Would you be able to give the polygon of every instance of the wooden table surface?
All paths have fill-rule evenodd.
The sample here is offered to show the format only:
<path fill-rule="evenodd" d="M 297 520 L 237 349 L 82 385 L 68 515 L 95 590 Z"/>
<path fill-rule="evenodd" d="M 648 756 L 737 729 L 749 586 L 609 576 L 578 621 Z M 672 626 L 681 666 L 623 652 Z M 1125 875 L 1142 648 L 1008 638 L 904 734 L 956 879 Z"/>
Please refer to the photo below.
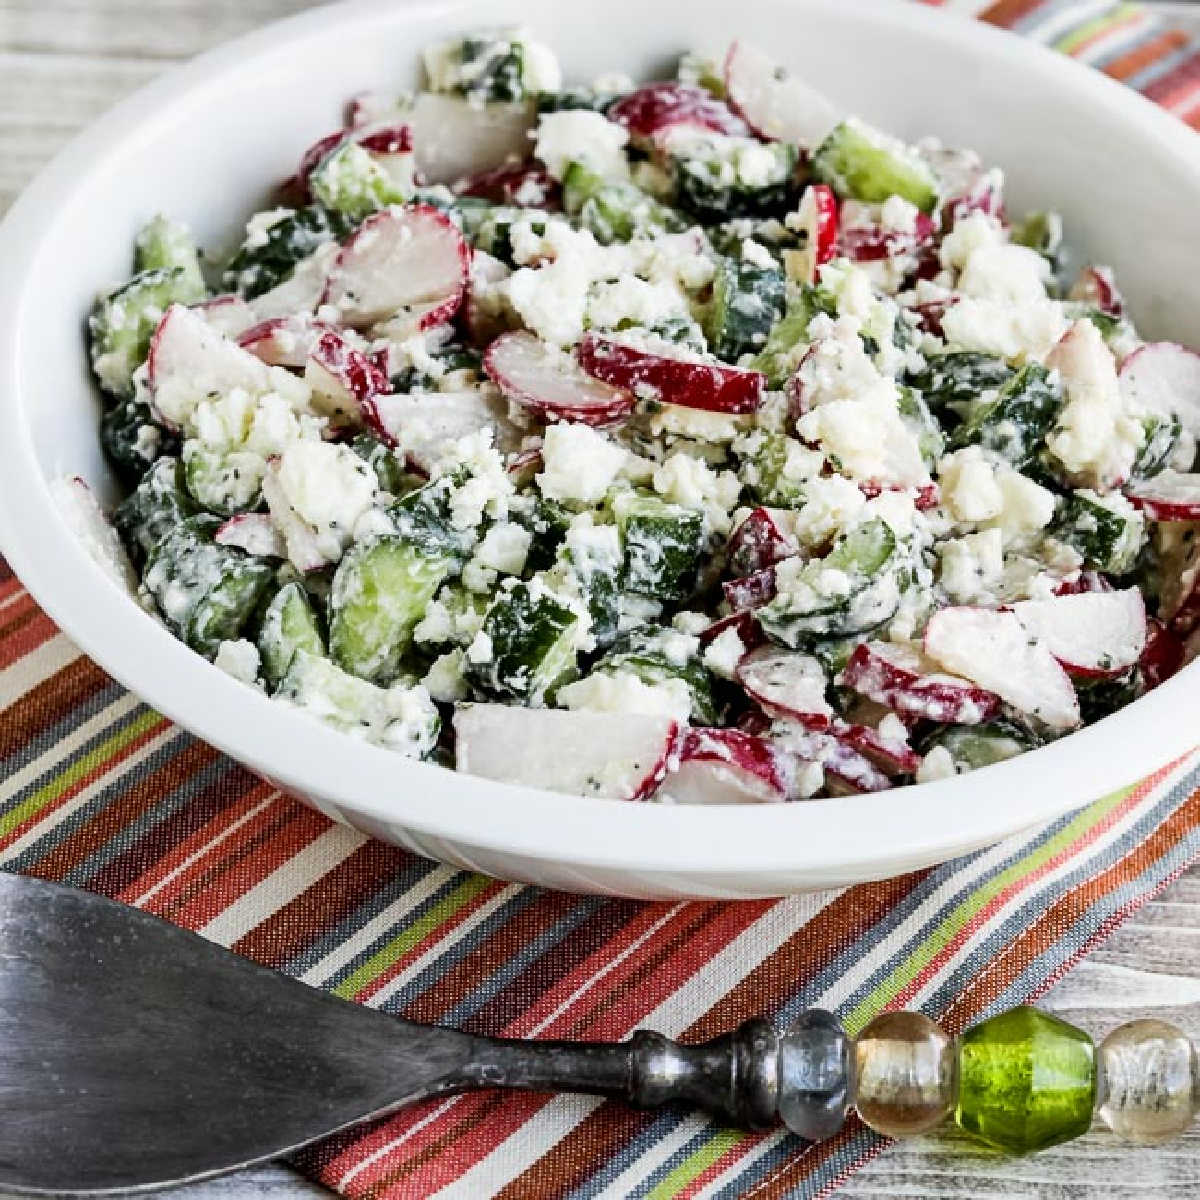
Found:
<path fill-rule="evenodd" d="M 122 97 L 178 61 L 278 17 L 312 7 L 306 0 L 0 0 L 0 214 L 6 209 L 29 178 L 74 133 Z M 844 1200 L 897 1200 L 901 1197 L 998 1197 L 1046 1200 L 1136 1199 L 1200 1196 L 1200 1124 L 1181 1140 L 1158 1149 L 1131 1149 L 1101 1131 L 1024 1161 L 998 1158 L 951 1134 L 899 1145 L 856 1174 L 838 1194 Z M 1178 1023 L 1194 1038 L 1200 1039 L 1200 868 L 1183 877 L 1112 936 L 1106 945 L 1055 987 L 1043 1003 L 1096 1035 L 1134 1017 L 1153 1015 Z M 283 1166 L 271 1166 L 167 1195 L 192 1200 L 258 1196 L 289 1200 L 327 1195 Z M 1170 5 L 1187 17 L 1187 5 Z"/>

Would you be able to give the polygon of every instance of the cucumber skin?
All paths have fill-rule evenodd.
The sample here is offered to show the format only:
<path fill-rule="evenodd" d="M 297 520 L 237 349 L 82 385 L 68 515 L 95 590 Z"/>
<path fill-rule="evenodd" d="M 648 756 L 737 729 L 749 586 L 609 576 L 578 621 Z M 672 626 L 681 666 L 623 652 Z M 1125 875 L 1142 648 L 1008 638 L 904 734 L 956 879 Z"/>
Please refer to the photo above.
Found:
<path fill-rule="evenodd" d="M 1140 538 L 1129 543 L 1129 521 L 1121 514 L 1078 493 L 1073 493 L 1067 497 L 1050 530 L 1054 537 L 1072 547 L 1084 557 L 1084 566 L 1112 575 L 1120 576 L 1132 571 L 1137 562 Z M 1128 543 L 1123 549 L 1122 542 Z"/>
<path fill-rule="evenodd" d="M 552 689 L 575 672 L 576 656 L 570 645 L 580 619 L 578 614 L 549 594 L 536 592 L 528 583 L 518 583 L 500 595 L 489 609 L 481 631 L 490 640 L 491 657 L 485 662 L 474 662 L 468 653 L 465 674 L 471 685 L 484 694 L 538 706 Z"/>
<path fill-rule="evenodd" d="M 1000 455 L 1018 470 L 1024 471 L 1035 462 L 1056 419 L 1062 404 L 1061 392 L 1051 384 L 1049 372 L 1040 364 L 1028 363 L 1002 386 L 996 399 L 975 414 L 955 431 L 950 443 L 953 450 L 977 444 Z"/>
<path fill-rule="evenodd" d="M 694 657 L 682 664 L 675 663 L 664 653 L 654 647 L 655 633 L 667 632 L 660 630 L 635 629 L 623 634 L 614 646 L 593 666 L 593 672 L 613 673 L 623 671 L 637 675 L 645 684 L 652 685 L 679 678 L 687 685 L 692 701 L 692 721 L 702 725 L 715 725 L 719 723 L 720 715 L 714 695 L 711 676 L 699 658 Z"/>
<path fill-rule="evenodd" d="M 159 269 L 178 269 L 184 272 L 186 282 L 202 295 L 207 293 L 202 267 L 200 251 L 185 227 L 160 215 L 147 224 L 139 234 L 135 244 L 135 273 Z"/>
<path fill-rule="evenodd" d="M 705 541 L 704 518 L 699 512 L 663 502 L 654 497 L 634 497 L 632 501 L 618 508 L 616 513 L 623 544 L 622 586 L 624 590 L 666 601 L 681 601 L 690 596 L 695 588 Z"/>
<path fill-rule="evenodd" d="M 187 491 L 183 464 L 176 458 L 160 457 L 144 474 L 137 487 L 114 511 L 113 523 L 135 565 L 143 563 L 163 536 L 199 511 Z"/>
<path fill-rule="evenodd" d="M 302 650 L 317 657 L 326 657 L 326 648 L 316 613 L 302 585 L 294 581 L 281 588 L 270 601 L 263 615 L 257 641 L 261 659 L 263 677 L 271 687 L 277 686 L 288 670 L 297 652 Z"/>
<path fill-rule="evenodd" d="M 704 223 L 715 223 L 738 217 L 779 216 L 788 208 L 795 190 L 795 173 L 799 159 L 796 147 L 777 142 L 768 144 L 779 157 L 780 174 L 778 178 L 760 187 L 751 187 L 740 183 L 724 184 L 711 176 L 705 177 L 703 159 L 673 158 L 673 176 L 678 207 Z"/>
<path fill-rule="evenodd" d="M 767 376 L 767 387 L 774 389 L 782 388 L 797 365 L 792 360 L 799 345 L 808 343 L 807 327 L 817 314 L 836 316 L 836 301 L 820 288 L 806 284 L 787 301 L 785 311 L 770 329 L 765 343 L 750 365 Z"/>
<path fill-rule="evenodd" d="M 234 548 L 219 545 L 212 540 L 222 521 L 208 515 L 191 517 L 162 537 L 148 558 L 143 584 L 154 598 L 168 627 L 192 648 L 210 659 L 214 657 L 222 641 L 239 638 L 275 578 L 271 566 Z M 181 591 L 190 594 L 182 608 L 176 602 Z"/>
<path fill-rule="evenodd" d="M 630 241 L 636 236 L 653 236 L 665 233 L 683 232 L 690 224 L 684 216 L 646 193 L 632 183 L 605 179 L 576 161 L 568 165 L 563 177 L 563 206 L 567 213 L 578 218 L 583 228 L 590 230 L 602 245 Z"/>
<path fill-rule="evenodd" d="M 342 242 L 353 230 L 356 224 L 345 215 L 318 205 L 310 205 L 294 212 L 269 227 L 262 245 L 240 247 L 226 268 L 223 278 L 224 286 L 249 300 L 264 294 L 290 278 L 296 266 L 323 245 L 333 241 Z"/>
<path fill-rule="evenodd" d="M 144 401 L 130 398 L 106 409 L 101 419 L 100 431 L 101 443 L 107 458 L 122 481 L 128 486 L 135 487 L 158 458 L 164 455 L 176 456 L 179 449 L 178 438 L 156 422 L 149 407 Z M 158 432 L 154 455 L 147 457 L 144 452 L 140 430 L 144 427 L 151 427 Z"/>
<path fill-rule="evenodd" d="M 925 213 L 932 213 L 939 199 L 938 182 L 932 168 L 909 149 L 859 122 L 851 120 L 842 122 L 828 135 L 814 153 L 811 165 L 814 176 L 831 187 L 840 198 L 849 198 L 869 203 L 882 203 L 892 195 L 900 195 Z"/>
<path fill-rule="evenodd" d="M 908 378 L 908 383 L 920 392 L 929 406 L 943 418 L 948 414 L 949 406 L 969 403 L 988 391 L 1002 388 L 1016 373 L 1003 359 L 975 351 L 957 351 L 928 358 L 924 370 Z"/>
<path fill-rule="evenodd" d="M 785 280 L 781 269 L 767 268 L 725 257 L 719 266 L 714 281 L 714 291 L 704 330 L 712 353 L 728 361 L 736 361 L 744 354 L 764 350 L 772 330 L 783 316 L 786 308 Z"/>
<path fill-rule="evenodd" d="M 349 673 L 375 683 L 390 683 L 396 676 L 413 630 L 452 568 L 449 558 L 399 536 L 388 535 L 350 547 L 335 572 L 330 597 L 329 648 L 333 660 Z"/>

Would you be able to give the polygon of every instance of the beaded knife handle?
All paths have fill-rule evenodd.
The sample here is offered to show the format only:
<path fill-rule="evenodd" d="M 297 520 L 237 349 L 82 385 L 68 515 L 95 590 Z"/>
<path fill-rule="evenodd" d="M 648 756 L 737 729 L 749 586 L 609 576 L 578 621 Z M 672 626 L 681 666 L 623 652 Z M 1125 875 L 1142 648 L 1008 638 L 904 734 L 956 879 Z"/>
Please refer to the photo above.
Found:
<path fill-rule="evenodd" d="M 954 1039 L 921 1013 L 900 1012 L 880 1014 L 853 1040 L 830 1012 L 811 1009 L 780 1034 L 764 1020 L 750 1020 L 731 1033 L 699 1045 L 681 1046 L 659 1034 L 641 1030 L 623 1044 L 484 1040 L 462 1084 L 600 1094 L 643 1108 L 676 1102 L 701 1108 L 732 1124 L 757 1129 L 782 1123 L 803 1139 L 822 1140 L 837 1134 L 852 1106 L 867 1126 L 892 1138 L 926 1133 L 952 1118 L 965 1131 L 1006 1152 L 1027 1154 L 1086 1133 L 1095 1110 L 1115 1133 L 1131 1141 L 1156 1144 L 1184 1132 L 1200 1103 L 1200 1073 L 1195 1049 L 1180 1029 L 1156 1020 L 1135 1021 L 1116 1029 L 1097 1049 L 1087 1033 L 1034 1008 L 1020 1006 L 985 1021 Z"/>

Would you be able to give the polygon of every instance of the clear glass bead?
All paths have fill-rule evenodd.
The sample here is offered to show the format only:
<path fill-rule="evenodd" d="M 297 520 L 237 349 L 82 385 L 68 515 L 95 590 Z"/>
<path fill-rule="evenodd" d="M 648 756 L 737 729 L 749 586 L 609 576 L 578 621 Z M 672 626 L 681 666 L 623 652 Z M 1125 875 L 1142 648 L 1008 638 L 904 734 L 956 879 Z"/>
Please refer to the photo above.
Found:
<path fill-rule="evenodd" d="M 925 1133 L 943 1123 L 955 1105 L 955 1055 L 952 1039 L 934 1022 L 918 1012 L 895 1012 L 878 1015 L 862 1032 L 855 1043 L 855 1106 L 864 1122 L 878 1132 L 895 1138 Z"/>
<path fill-rule="evenodd" d="M 852 1059 L 850 1041 L 835 1016 L 823 1010 L 811 1008 L 780 1036 L 778 1047 L 779 1116 L 789 1129 L 803 1138 L 818 1141 L 832 1137 L 842 1126 L 851 1101 Z"/>
<path fill-rule="evenodd" d="M 1098 1111 L 1101 1118 L 1114 1133 L 1128 1141 L 1155 1145 L 1182 1134 L 1191 1122 L 1200 1103 L 1200 1079 L 1196 1051 L 1184 1033 L 1175 1026 L 1157 1019 L 1131 1021 L 1112 1031 L 1099 1047 L 1099 1060 L 1105 1091 Z"/>

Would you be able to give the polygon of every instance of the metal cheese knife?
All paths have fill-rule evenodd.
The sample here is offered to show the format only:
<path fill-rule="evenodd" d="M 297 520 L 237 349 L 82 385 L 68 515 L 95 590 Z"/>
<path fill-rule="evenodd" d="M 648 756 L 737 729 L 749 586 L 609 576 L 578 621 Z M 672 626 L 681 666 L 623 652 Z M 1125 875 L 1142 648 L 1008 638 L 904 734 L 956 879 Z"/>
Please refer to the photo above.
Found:
<path fill-rule="evenodd" d="M 153 916 L 83 891 L 0 873 L 0 1191 L 82 1194 L 147 1190 L 209 1177 L 281 1155 L 347 1126 L 382 1115 L 420 1099 L 485 1087 L 593 1093 L 645 1107 L 677 1101 L 707 1109 L 734 1124 L 756 1128 L 776 1123 L 778 1105 L 777 1036 L 765 1021 L 750 1021 L 733 1033 L 700 1046 L 680 1047 L 659 1034 L 642 1031 L 623 1043 L 530 1042 L 484 1038 L 405 1021 L 335 998 L 244 959 Z"/>

